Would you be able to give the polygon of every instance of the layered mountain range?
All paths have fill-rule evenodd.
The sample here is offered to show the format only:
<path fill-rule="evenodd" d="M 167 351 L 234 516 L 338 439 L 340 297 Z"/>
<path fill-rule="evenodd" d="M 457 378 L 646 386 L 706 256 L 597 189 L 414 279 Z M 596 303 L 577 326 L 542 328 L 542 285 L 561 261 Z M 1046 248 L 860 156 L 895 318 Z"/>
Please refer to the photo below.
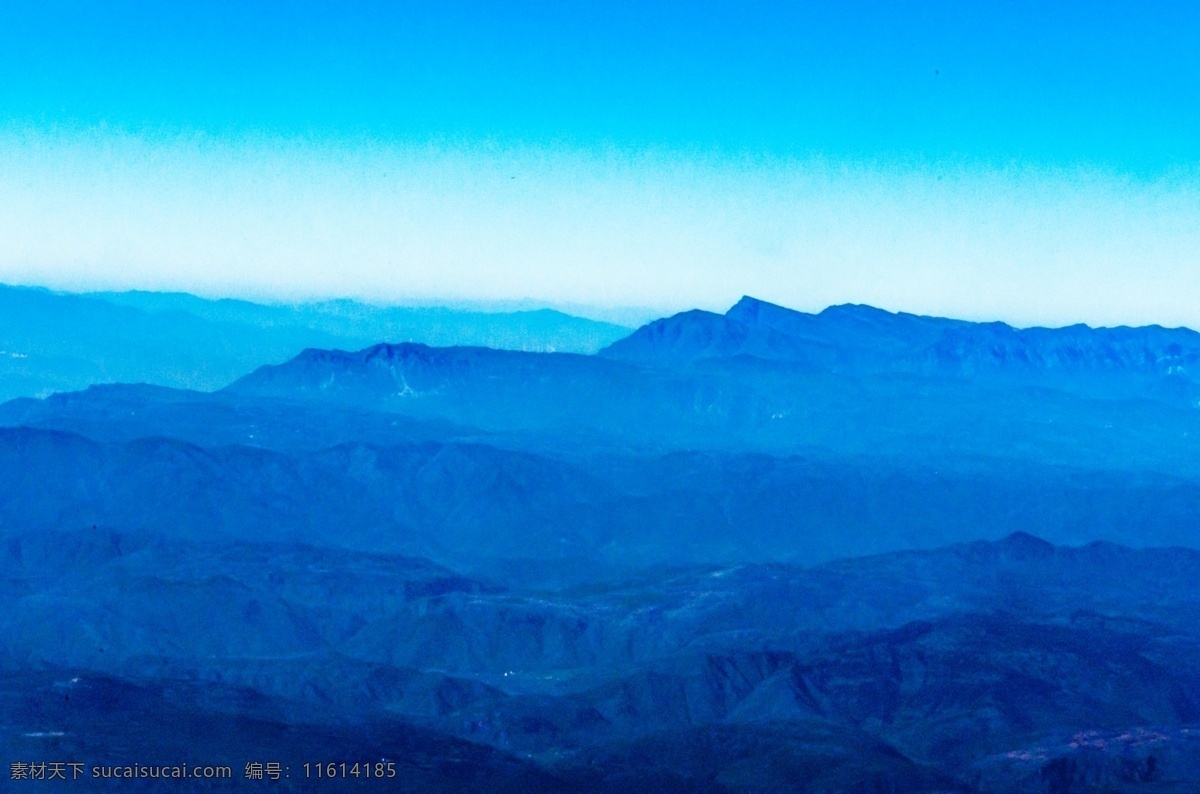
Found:
<path fill-rule="evenodd" d="M 537 351 L 593 352 L 628 333 L 625 326 L 572 316 L 546 308 L 497 311 L 468 308 L 375 306 L 348 300 L 268 305 L 233 299 L 208 300 L 189 295 L 140 292 L 75 294 L 0 285 L 0 400 L 81 389 L 93 384 L 129 382 L 205 390 L 220 388 L 263 364 L 284 362 L 307 347 L 365 346 L 381 341 L 413 341 L 441 345 L 472 344 Z"/>
<path fill-rule="evenodd" d="M 285 763 L 284 790 L 310 790 L 304 762 L 393 759 L 404 787 L 448 791 L 1166 792 L 1187 790 L 1200 772 L 1200 454 L 1200 335 L 1184 328 L 1024 329 L 841 306 L 810 315 L 745 297 L 726 314 L 688 311 L 567 354 L 530 331 L 505 349 L 398 341 L 308 347 L 205 391 L 92 377 L 90 388 L 0 404 L 0 723 L 7 756 L 107 762 Z M 239 322 L 239 351 L 263 350 L 278 330 L 314 325 L 277 307 L 270 324 L 248 322 L 260 309 L 203 304 L 201 323 Z M 152 314 L 185 298 L 103 298 L 112 309 Z M 322 783 L 360 790 L 361 780 Z"/>

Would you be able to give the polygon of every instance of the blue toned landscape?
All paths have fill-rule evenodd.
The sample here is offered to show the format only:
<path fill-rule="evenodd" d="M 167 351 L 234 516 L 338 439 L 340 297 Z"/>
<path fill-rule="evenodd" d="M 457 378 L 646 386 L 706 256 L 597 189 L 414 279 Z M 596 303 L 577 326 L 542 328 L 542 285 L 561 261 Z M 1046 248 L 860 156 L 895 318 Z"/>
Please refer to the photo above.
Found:
<path fill-rule="evenodd" d="M 207 391 L 123 382 L 0 405 L 3 708 L 6 756 L 87 759 L 88 764 L 181 763 L 276 761 L 291 771 L 281 788 L 308 791 L 304 763 L 391 759 L 405 791 L 744 791 L 1047 792 L 1188 790 L 1200 773 L 1200 457 L 1200 333 L 1163 327 L 1022 329 L 842 305 L 810 315 L 747 297 L 723 314 L 693 310 L 650 322 L 590 354 L 530 351 L 590 344 L 611 328 L 562 315 L 438 314 L 469 342 L 521 323 L 528 351 L 384 341 L 356 351 L 310 348 Z M 205 355 L 210 319 L 186 309 L 120 311 L 106 298 L 9 291 L 41 308 L 88 306 L 110 340 L 140 336 L 156 347 L 146 379 L 167 381 Z M 312 307 L 270 309 L 234 305 L 244 324 L 223 349 L 223 367 L 338 326 Z M 54 347 L 28 323 L 19 342 L 32 352 Z M 410 323 L 417 338 L 450 332 Z M 181 295 L 136 299 L 190 305 Z M 350 777 L 321 786 L 368 786 Z"/>
<path fill-rule="evenodd" d="M 1200 794 L 1200 4 L 1181 0 L 919 1 L 340 0 L 10 0 L 0 3 L 0 790 L 669 794 Z"/>

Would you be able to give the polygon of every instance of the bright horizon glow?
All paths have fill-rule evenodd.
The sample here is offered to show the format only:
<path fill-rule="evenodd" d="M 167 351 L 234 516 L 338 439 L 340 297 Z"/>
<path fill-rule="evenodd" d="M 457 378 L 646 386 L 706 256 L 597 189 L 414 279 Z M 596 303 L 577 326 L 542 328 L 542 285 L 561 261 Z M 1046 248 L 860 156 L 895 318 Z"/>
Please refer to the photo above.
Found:
<path fill-rule="evenodd" d="M 1027 324 L 1158 324 L 1200 327 L 1200 193 L 1192 173 L 1141 180 L 1096 171 L 921 165 L 874 167 L 812 159 L 742 158 L 652 152 L 587 152 L 531 147 L 349 145 L 262 137 L 231 142 L 200 135 L 150 138 L 99 130 L 55 134 L 9 130 L 0 141 L 0 281 L 72 289 L 182 290 L 204 295 L 277 299 L 350 297 L 378 302 L 532 300 L 555 304 L 726 309 L 743 293 L 810 312 L 838 303 L 866 303 L 890 310 Z"/>
<path fill-rule="evenodd" d="M 262 0 L 179 4 L 141 0 L 44 0 L 0 5 L 0 281 L 74 289 L 154 289 L 272 300 L 347 297 L 387 302 L 505 302 L 723 310 L 744 293 L 808 311 L 851 301 L 912 312 L 1030 324 L 1200 324 L 1200 165 L 1200 8 L 1174 0 L 980 4 L 935 0 L 917 5 L 858 0 L 841 3 L 656 3 L 312 2 L 282 5 Z"/>

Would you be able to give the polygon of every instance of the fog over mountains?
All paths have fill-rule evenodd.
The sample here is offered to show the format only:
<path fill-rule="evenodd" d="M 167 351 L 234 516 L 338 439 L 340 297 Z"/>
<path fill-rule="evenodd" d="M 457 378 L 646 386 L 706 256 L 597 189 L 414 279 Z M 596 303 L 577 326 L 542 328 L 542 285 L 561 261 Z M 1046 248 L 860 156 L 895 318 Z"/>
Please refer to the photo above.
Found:
<path fill-rule="evenodd" d="M 208 300 L 185 294 L 140 292 L 73 294 L 0 285 L 0 400 L 80 389 L 95 383 L 130 382 L 202 390 L 218 389 L 262 364 L 283 362 L 308 347 L 362 347 L 381 341 L 415 341 L 443 345 L 469 344 L 542 351 L 593 352 L 629 332 L 622 326 L 575 317 L 547 309 L 506 312 L 490 312 L 427 307 L 378 307 L 347 300 L 290 305 L 262 305 L 240 300 Z"/>
<path fill-rule="evenodd" d="M 18 354 L 1 360 L 0 471 L 0 721 L 8 757 L 78 756 L 90 763 L 152 757 L 197 763 L 283 761 L 293 772 L 279 787 L 302 792 L 304 761 L 392 758 L 412 791 L 1186 792 L 1200 771 L 1200 333 L 1162 327 L 1022 329 L 839 305 L 811 315 L 745 297 L 725 314 L 691 310 L 632 330 L 549 312 L 491 314 L 337 304 L 289 308 L 146 294 L 75 296 L 2 288 L 0 347 Z"/>

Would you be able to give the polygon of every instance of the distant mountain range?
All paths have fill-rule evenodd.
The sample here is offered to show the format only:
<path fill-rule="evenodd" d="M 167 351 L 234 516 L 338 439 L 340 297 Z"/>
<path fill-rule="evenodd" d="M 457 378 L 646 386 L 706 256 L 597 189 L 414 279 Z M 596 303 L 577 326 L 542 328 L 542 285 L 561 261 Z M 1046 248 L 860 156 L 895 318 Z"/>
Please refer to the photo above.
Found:
<path fill-rule="evenodd" d="M 0 386 L 19 397 L 0 406 L 0 747 L 10 758 L 83 757 L 91 763 L 280 760 L 296 772 L 313 760 L 394 759 L 405 785 L 424 791 L 1071 793 L 1190 791 L 1200 773 L 1200 364 L 1200 335 L 1182 328 L 1023 329 L 841 306 L 810 315 L 745 297 L 726 314 L 689 311 L 630 330 L 551 313 L 497 315 L 337 304 L 287 308 L 163 295 L 74 296 L 0 289 L 6 356 Z M 278 782 L 281 792 L 311 789 L 297 777 Z"/>
<path fill-rule="evenodd" d="M 512 312 L 489 312 L 434 308 L 376 307 L 348 300 L 274 307 L 236 300 L 206 300 L 189 295 L 144 292 L 72 294 L 0 285 L 0 400 L 82 389 L 92 384 L 126 382 L 204 390 L 218 389 L 263 364 L 282 362 L 311 347 L 356 349 L 383 341 L 396 342 L 416 341 L 434 345 L 481 345 L 495 348 L 537 351 L 593 352 L 628 333 L 628 328 L 572 316 L 548 309 Z"/>
<path fill-rule="evenodd" d="M 990 456 L 1088 468 L 1200 473 L 1193 442 L 1200 434 L 1200 335 L 1186 329 L 1027 329 L 894 314 L 859 306 L 835 307 L 813 316 L 745 298 L 724 316 L 694 310 L 648 324 L 592 356 L 528 354 L 467 347 L 435 348 L 414 344 L 378 345 L 355 352 L 309 350 L 282 365 L 263 367 L 226 388 L 228 396 L 281 399 L 385 412 L 426 420 L 443 420 L 493 433 L 578 439 L 584 448 L 705 449 L 827 456 L 889 456 L 930 461 Z"/>
<path fill-rule="evenodd" d="M 281 363 L 308 349 L 358 350 L 382 343 L 601 355 L 610 360 L 671 367 L 702 361 L 747 357 L 853 376 L 886 373 L 906 373 L 1026 383 L 1096 396 L 1200 401 L 1200 334 L 1187 329 L 1069 327 L 1016 329 L 1002 323 L 977 323 L 889 312 L 858 305 L 833 306 L 818 314 L 806 314 L 745 296 L 724 315 L 695 310 L 651 322 L 636 331 L 547 309 L 513 312 L 487 312 L 431 307 L 378 307 L 347 300 L 272 307 L 239 300 L 208 300 L 185 294 L 144 292 L 73 294 L 0 286 L 0 400 L 75 390 L 102 383 L 140 383 L 208 391 L 223 387 L 261 365 Z"/>
<path fill-rule="evenodd" d="M 609 454 L 571 461 L 469 441 L 354 441 L 307 451 L 194 443 L 158 437 L 100 443 L 69 432 L 0 427 L 0 467 L 8 473 L 0 494 L 0 526 L 43 531 L 97 527 L 144 533 L 170 526 L 170 536 L 198 542 L 296 542 L 323 547 L 422 556 L 453 568 L 505 580 L 514 568 L 559 580 L 602 578 L 651 566 L 785 562 L 810 565 L 836 558 L 998 537 L 1018 528 L 1060 541 L 1106 540 L 1142 545 L 1189 545 L 1196 537 L 1194 518 L 1200 511 L 1200 481 L 1164 475 L 1102 472 L 1011 462 L 933 472 L 912 460 L 841 461 L 728 453 Z"/>
<path fill-rule="evenodd" d="M 1023 331 L 846 306 L 812 316 L 746 298 L 725 316 L 690 311 L 649 325 L 593 355 L 380 343 L 357 351 L 308 349 L 283 364 L 263 366 L 213 394 L 129 384 L 0 404 L 0 454 L 20 473 L 0 505 L 0 520 L 49 527 L 67 524 L 146 528 L 171 520 L 181 532 L 281 538 L 429 556 L 446 565 L 497 574 L 515 564 L 587 576 L 613 566 L 779 560 L 807 562 L 1033 531 L 1054 541 L 1189 545 L 1200 508 L 1200 408 L 1163 384 L 1191 384 L 1191 332 L 1158 329 Z M 1010 367 L 1009 347 L 968 346 L 998 354 L 986 374 L 936 358 L 949 339 L 991 339 L 1026 335 L 1041 346 Z M 170 494 L 165 504 L 136 494 Z"/>
<path fill-rule="evenodd" d="M 292 765 L 280 791 L 312 790 L 299 773 L 312 752 L 338 760 L 392 758 L 407 781 L 435 791 L 625 791 L 1002 793 L 1185 792 L 1200 772 L 1200 601 L 1196 597 L 1200 553 L 1183 549 L 1134 550 L 1105 543 L 1063 548 L 1020 533 L 999 540 L 841 561 L 813 568 L 778 565 L 678 568 L 565 590 L 497 586 L 412 557 L 344 551 L 291 543 L 170 539 L 160 533 L 99 530 L 6 532 L 0 615 L 0 748 L 13 757 L 35 757 L 47 748 L 94 763 L 122 763 L 133 740 L 143 763 L 235 763 L 266 757 Z"/>
<path fill-rule="evenodd" d="M 978 323 L 888 312 L 861 305 L 833 306 L 818 314 L 804 314 L 745 296 L 724 315 L 701 311 L 686 312 L 648 324 L 601 351 L 602 357 L 669 366 L 706 359 L 743 356 L 805 364 L 840 373 L 859 374 L 884 372 L 1015 380 L 1105 396 L 1133 396 L 1139 389 L 1151 394 L 1200 396 L 1200 333 L 1184 328 L 1141 327 L 1093 328 L 1086 326 L 1017 329 L 1000 322 Z"/>

